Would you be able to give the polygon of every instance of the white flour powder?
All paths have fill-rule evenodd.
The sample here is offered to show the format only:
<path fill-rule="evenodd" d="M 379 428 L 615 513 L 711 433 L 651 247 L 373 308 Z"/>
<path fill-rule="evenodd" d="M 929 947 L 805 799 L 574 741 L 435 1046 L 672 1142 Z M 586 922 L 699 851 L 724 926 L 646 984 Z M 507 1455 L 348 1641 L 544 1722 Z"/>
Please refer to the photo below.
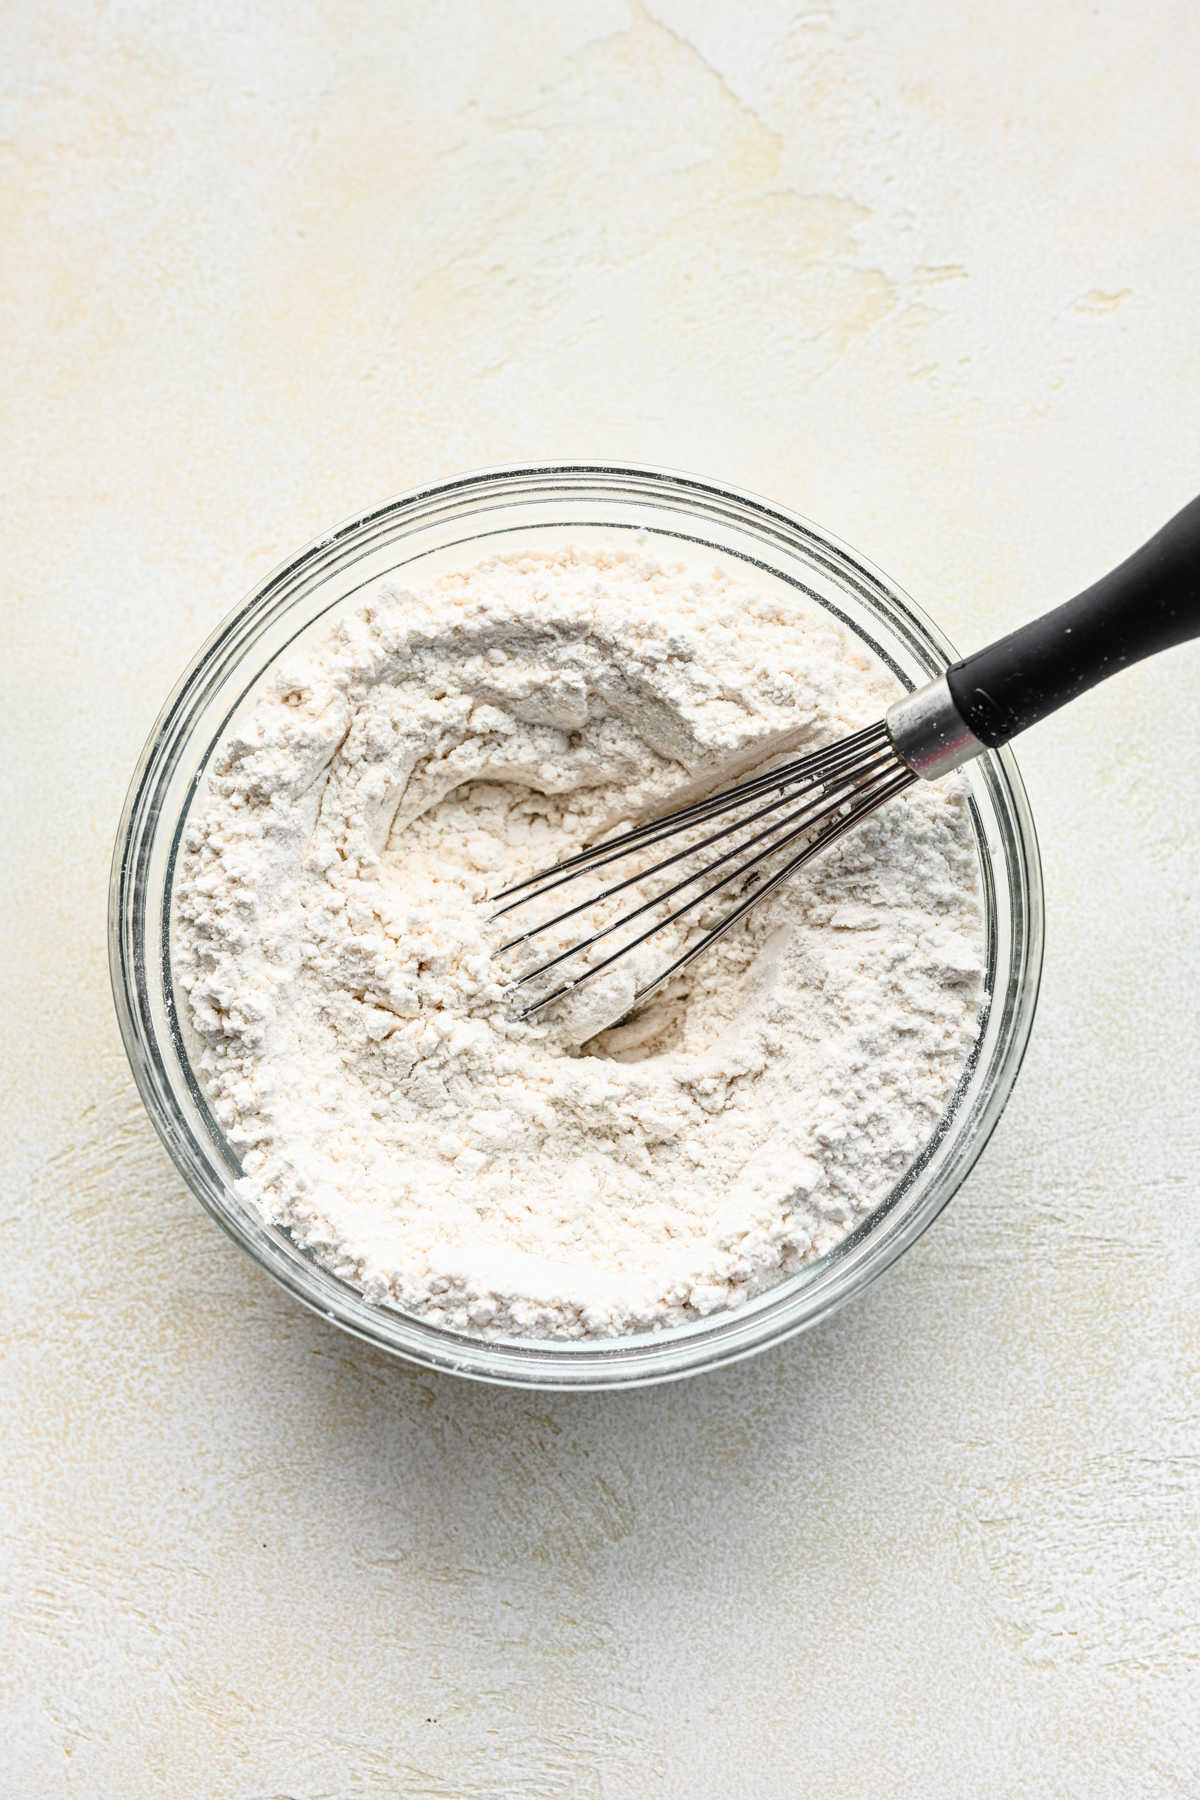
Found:
<path fill-rule="evenodd" d="M 829 1248 L 880 1201 L 929 1136 L 959 1079 L 977 1026 L 983 931 L 971 831 L 960 792 L 918 784 L 767 902 L 627 1025 L 604 1030 L 671 946 L 536 1023 L 515 1020 L 479 901 L 691 782 L 802 728 L 813 748 L 879 717 L 896 689 L 831 623 L 720 572 L 664 567 L 634 550 L 494 560 L 405 593 L 382 585 L 280 672 L 221 745 L 185 841 L 173 950 L 212 1110 L 244 1166 L 243 1194 L 372 1300 L 395 1302 L 441 1324 L 491 1334 L 604 1335 L 672 1325 L 737 1303 Z"/>

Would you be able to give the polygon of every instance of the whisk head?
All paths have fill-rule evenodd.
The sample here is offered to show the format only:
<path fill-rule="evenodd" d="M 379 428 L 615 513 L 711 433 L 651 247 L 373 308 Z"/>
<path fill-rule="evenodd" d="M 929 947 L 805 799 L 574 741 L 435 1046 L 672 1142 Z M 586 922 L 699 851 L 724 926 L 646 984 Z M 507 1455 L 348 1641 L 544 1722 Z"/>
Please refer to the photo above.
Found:
<path fill-rule="evenodd" d="M 783 763 L 727 789 L 630 828 L 499 892 L 496 921 L 568 885 L 610 870 L 601 887 L 499 945 L 497 958 L 555 933 L 575 919 L 581 919 L 581 934 L 513 980 L 514 993 L 533 996 L 517 1015 L 526 1019 L 570 994 L 673 925 L 695 914 L 700 928 L 694 941 L 633 995 L 628 1012 L 705 951 L 765 897 L 881 805 L 901 793 L 918 778 L 897 753 L 884 720 L 835 744 Z M 581 916 L 629 894 L 615 916 L 589 931 Z M 702 909 L 718 894 L 735 903 L 712 922 Z M 540 994 L 537 986 L 558 970 L 559 978 Z"/>

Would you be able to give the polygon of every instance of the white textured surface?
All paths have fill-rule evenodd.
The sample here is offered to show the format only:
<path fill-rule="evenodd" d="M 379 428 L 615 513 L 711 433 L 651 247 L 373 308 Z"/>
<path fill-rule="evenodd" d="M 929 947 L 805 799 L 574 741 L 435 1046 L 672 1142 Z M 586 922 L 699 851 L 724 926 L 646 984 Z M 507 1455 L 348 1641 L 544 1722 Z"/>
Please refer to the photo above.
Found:
<path fill-rule="evenodd" d="M 863 1301 L 808 1338 L 724 1375 L 630 1396 L 548 1400 L 436 1381 L 357 1348 L 276 1293 L 186 1197 L 139 1110 L 111 1021 L 101 932 L 107 855 L 125 780 L 161 697 L 201 635 L 275 561 L 340 514 L 441 472 L 520 457 L 611 454 L 699 469 L 796 505 L 874 556 L 967 643 L 1072 590 L 1131 547 L 1198 486 L 1196 13 L 1178 5 L 733 5 L 731 0 L 580 0 L 572 5 L 78 6 L 16 4 L 0 48 L 5 446 L 5 1109 L 1 1702 L 5 1798 L 634 1796 L 1193 1795 L 1200 1758 L 1198 1060 L 1197 651 L 1139 669 L 1039 730 L 1021 755 L 1046 848 L 1050 940 L 1042 1011 L 1018 1094 L 976 1174 L 934 1232 Z"/>

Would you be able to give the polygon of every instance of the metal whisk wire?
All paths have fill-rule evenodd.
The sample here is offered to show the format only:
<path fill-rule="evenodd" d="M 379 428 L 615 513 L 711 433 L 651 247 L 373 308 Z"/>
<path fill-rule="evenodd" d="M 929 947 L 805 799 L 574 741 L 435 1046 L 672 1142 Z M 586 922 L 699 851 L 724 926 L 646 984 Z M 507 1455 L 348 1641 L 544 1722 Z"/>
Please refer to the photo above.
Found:
<path fill-rule="evenodd" d="M 721 792 L 630 829 L 502 891 L 495 898 L 509 902 L 494 913 L 494 920 L 575 880 L 726 816 L 724 823 L 508 940 L 494 952 L 497 957 L 556 929 L 581 914 L 696 857 L 730 837 L 738 841 L 598 929 L 574 941 L 513 981 L 513 990 L 525 988 L 700 883 L 704 888 L 606 955 L 536 999 L 517 1015 L 526 1019 L 596 977 L 651 938 L 688 915 L 721 890 L 761 869 L 762 877 L 739 902 L 635 995 L 632 1004 L 641 1002 L 715 942 L 764 897 L 873 810 L 905 789 L 917 777 L 897 756 L 882 721 L 837 744 L 783 764 Z M 773 872 L 764 866 L 803 838 L 803 848 Z M 747 837 L 749 827 L 770 820 Z"/>

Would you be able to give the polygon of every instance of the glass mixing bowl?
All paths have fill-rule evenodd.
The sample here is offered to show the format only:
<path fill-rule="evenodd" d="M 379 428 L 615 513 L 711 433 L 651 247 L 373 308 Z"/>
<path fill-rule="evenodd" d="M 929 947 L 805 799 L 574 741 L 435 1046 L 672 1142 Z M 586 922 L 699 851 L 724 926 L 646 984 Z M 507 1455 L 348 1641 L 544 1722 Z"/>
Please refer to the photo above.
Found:
<path fill-rule="evenodd" d="M 1042 891 L 1037 844 L 1024 789 L 1009 751 L 989 752 L 965 769 L 986 908 L 987 994 L 977 1038 L 956 1092 L 921 1153 L 877 1209 L 831 1251 L 743 1306 L 663 1332 L 580 1342 L 478 1338 L 438 1328 L 398 1309 L 371 1304 L 236 1197 L 237 1162 L 208 1111 L 194 1071 L 170 973 L 172 890 L 183 828 L 214 747 L 269 665 L 299 635 L 374 579 L 393 571 L 410 580 L 498 552 L 643 536 L 664 558 L 722 560 L 767 587 L 833 614 L 911 689 L 942 670 L 955 654 L 940 630 L 876 569 L 806 520 L 747 494 L 678 474 L 634 466 L 544 465 L 477 473 L 423 489 L 354 517 L 281 566 L 212 634 L 169 697 L 138 763 L 124 809 L 112 867 L 109 924 L 112 983 L 125 1047 L 149 1116 L 190 1189 L 233 1238 L 290 1292 L 333 1322 L 382 1348 L 436 1369 L 496 1382 L 550 1388 L 610 1388 L 675 1378 L 740 1358 L 812 1325 L 866 1287 L 920 1235 L 950 1199 L 980 1154 L 1012 1089 L 1031 1029 L 1042 959 Z"/>

